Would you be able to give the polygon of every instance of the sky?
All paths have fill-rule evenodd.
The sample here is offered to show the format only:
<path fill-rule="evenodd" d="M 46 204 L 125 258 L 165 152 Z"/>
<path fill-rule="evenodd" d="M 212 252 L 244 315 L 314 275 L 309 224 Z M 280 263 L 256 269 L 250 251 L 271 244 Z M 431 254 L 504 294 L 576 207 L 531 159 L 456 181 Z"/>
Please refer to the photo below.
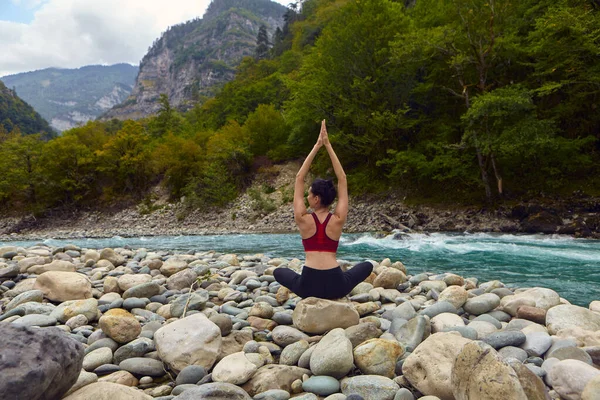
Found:
<path fill-rule="evenodd" d="M 0 0 L 0 77 L 12 74 L 51 67 L 66 68 L 77 68 L 85 65 L 127 63 L 137 65 L 152 44 L 168 27 L 203 15 L 211 0 Z M 274 0 L 286 6 L 292 0 Z"/>

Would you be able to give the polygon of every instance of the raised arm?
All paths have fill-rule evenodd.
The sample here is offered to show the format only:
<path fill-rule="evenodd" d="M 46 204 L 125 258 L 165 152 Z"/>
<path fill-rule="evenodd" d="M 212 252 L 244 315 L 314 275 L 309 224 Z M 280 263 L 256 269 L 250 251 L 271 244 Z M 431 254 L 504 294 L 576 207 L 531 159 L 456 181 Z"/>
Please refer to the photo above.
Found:
<path fill-rule="evenodd" d="M 311 164 L 320 148 L 324 145 L 320 134 L 320 136 L 316 143 L 304 162 L 296 176 L 294 191 L 294 199 L 293 204 L 295 221 L 299 224 L 302 220 L 302 217 L 308 213 L 304 201 L 304 185 L 305 179 L 309 171 Z"/>
<path fill-rule="evenodd" d="M 323 120 L 322 123 L 320 136 L 325 147 L 330 157 L 334 171 L 336 175 L 338 183 L 338 201 L 335 209 L 333 215 L 337 217 L 343 224 L 346 220 L 348 212 L 348 192 L 346 175 L 340 162 L 336 154 L 333 149 L 328 137 L 328 134 L 326 129 L 325 120 Z"/>

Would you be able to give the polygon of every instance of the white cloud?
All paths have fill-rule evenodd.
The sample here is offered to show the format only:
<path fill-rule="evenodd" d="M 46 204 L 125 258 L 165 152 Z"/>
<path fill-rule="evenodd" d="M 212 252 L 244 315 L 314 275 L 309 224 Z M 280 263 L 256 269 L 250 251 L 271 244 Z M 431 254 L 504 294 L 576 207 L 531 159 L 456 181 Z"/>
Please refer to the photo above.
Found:
<path fill-rule="evenodd" d="M 169 26 L 202 16 L 211 0 L 20 0 L 11 0 L 17 5 L 30 8 L 40 7 L 35 11 L 35 16 L 30 25 L 0 20 L 0 76 L 50 67 L 72 68 L 93 64 L 111 64 L 123 62 L 137 64 L 155 39 Z M 278 0 L 286 6 L 289 0 Z"/>

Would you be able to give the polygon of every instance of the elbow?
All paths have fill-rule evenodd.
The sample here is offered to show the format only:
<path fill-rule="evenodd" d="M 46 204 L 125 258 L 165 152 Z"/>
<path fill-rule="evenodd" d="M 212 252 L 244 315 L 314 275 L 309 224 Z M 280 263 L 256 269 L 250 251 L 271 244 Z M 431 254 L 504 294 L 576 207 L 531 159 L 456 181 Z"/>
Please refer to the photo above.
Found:
<path fill-rule="evenodd" d="M 347 182 L 345 181 L 347 181 L 346 174 L 343 172 L 342 172 L 337 176 L 338 182 L 341 181 Z"/>

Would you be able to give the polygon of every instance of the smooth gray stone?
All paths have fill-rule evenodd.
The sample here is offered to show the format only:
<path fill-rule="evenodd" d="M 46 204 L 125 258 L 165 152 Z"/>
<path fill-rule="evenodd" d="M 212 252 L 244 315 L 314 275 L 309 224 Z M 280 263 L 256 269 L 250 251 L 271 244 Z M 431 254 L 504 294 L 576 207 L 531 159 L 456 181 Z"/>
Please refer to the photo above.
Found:
<path fill-rule="evenodd" d="M 20 270 L 19 266 L 15 264 L 16 265 L 10 265 L 6 267 L 0 269 L 0 279 L 13 278 L 18 276 L 20 271 Z M 5 257 L 3 258 L 7 258 L 9 257 Z"/>
<path fill-rule="evenodd" d="M 508 346 L 498 349 L 498 352 L 502 358 L 506 360 L 506 359 L 513 358 L 518 360 L 522 363 L 524 363 L 528 357 L 526 351 L 518 347 Z"/>
<path fill-rule="evenodd" d="M 191 384 L 197 384 L 200 380 L 206 376 L 206 371 L 204 367 L 197 365 L 191 365 L 182 369 L 177 376 L 176 381 L 176 385 Z"/>
<path fill-rule="evenodd" d="M 229 316 L 221 314 L 212 315 L 209 319 L 218 326 L 221 332 L 221 336 L 227 336 L 232 330 L 232 324 L 233 326 L 232 320 Z"/>
<path fill-rule="evenodd" d="M 259 350 L 260 345 L 257 341 L 253 340 L 249 340 L 251 341 L 246 342 L 243 347 L 243 352 L 246 353 L 258 353 L 258 348 Z"/>
<path fill-rule="evenodd" d="M 102 375 L 106 375 L 122 370 L 118 365 L 112 364 L 105 364 L 96 368 L 93 372 L 97 375 L 102 376 Z"/>
<path fill-rule="evenodd" d="M 0 321 L 15 315 L 22 316 L 32 314 L 49 315 L 57 307 L 51 304 L 44 304 L 36 302 L 28 302 L 19 305 L 13 309 L 7 312 L 0 316 Z"/>
<path fill-rule="evenodd" d="M 239 303 L 237 307 L 240 308 L 250 307 L 253 306 L 254 302 L 252 299 L 248 299 L 248 300 L 243 301 Z"/>
<path fill-rule="evenodd" d="M 0 336 L 2 340 L 0 347 L 0 371 L 2 371 L 0 382 L 0 391 L 2 399 L 61 399 L 64 395 L 77 380 L 81 370 L 84 356 L 84 347 L 64 332 L 56 328 L 31 328 L 9 324 L 0 324 Z"/>
<path fill-rule="evenodd" d="M 550 354 L 554 351 L 560 348 L 567 347 L 577 347 L 577 342 L 575 339 L 571 338 L 558 339 L 557 337 L 553 337 L 553 341 L 552 344 L 548 350 L 546 351 L 545 356 L 546 358 L 550 358 Z"/>
<path fill-rule="evenodd" d="M 271 320 L 275 321 L 278 325 L 292 325 L 293 323 L 292 314 L 287 312 L 277 312 L 272 316 Z"/>
<path fill-rule="evenodd" d="M 124 345 L 117 349 L 114 353 L 113 360 L 115 364 L 119 364 L 126 359 L 130 358 L 141 357 L 145 354 L 152 351 L 156 351 L 155 345 L 153 340 L 147 338 L 138 338 Z"/>
<path fill-rule="evenodd" d="M 507 323 L 512 319 L 511 315 L 503 311 L 498 310 L 494 310 L 482 315 L 488 315 L 497 320 L 501 322 L 507 322 Z"/>
<path fill-rule="evenodd" d="M 22 304 L 32 302 L 41 303 L 43 300 L 43 292 L 39 290 L 31 290 L 20 294 L 13 298 L 6 306 L 4 312 L 7 312 L 13 309 Z"/>
<path fill-rule="evenodd" d="M 526 339 L 526 335 L 519 331 L 502 331 L 498 332 L 495 332 L 488 335 L 481 340 L 486 343 L 493 347 L 493 348 L 497 350 L 504 347 L 508 346 L 512 346 L 516 347 L 522 345 Z"/>
<path fill-rule="evenodd" d="M 288 400 L 290 397 L 290 393 L 284 390 L 280 389 L 272 389 L 255 395 L 253 399 L 256 400 Z"/>
<path fill-rule="evenodd" d="M 118 349 L 119 345 L 117 342 L 110 338 L 103 338 L 96 341 L 95 341 L 85 349 L 85 354 L 89 354 L 88 353 L 99 348 L 106 347 L 110 348 L 113 353 Z"/>
<path fill-rule="evenodd" d="M 164 325 L 159 321 L 151 321 L 147 323 L 142 327 L 142 331 L 150 331 L 154 333 Z"/>
<path fill-rule="evenodd" d="M 586 363 L 593 366 L 593 362 L 591 356 L 584 350 L 578 347 L 564 347 L 555 350 L 550 354 L 548 354 L 548 358 L 556 358 L 560 360 L 565 360 L 569 359 L 578 360 Z"/>
<path fill-rule="evenodd" d="M 160 361 L 149 358 L 141 358 L 133 358 L 127 359 L 123 361 L 119 364 L 119 368 L 127 371 L 137 376 L 142 376 L 161 377 L 165 375 L 165 371 L 162 362 Z"/>
<path fill-rule="evenodd" d="M 528 357 L 525 362 L 531 364 L 538 366 L 542 367 L 540 366 L 542 365 L 544 360 L 542 358 L 538 357 Z"/>
<path fill-rule="evenodd" d="M 168 299 L 163 295 L 156 295 L 149 298 L 150 302 L 155 302 L 163 304 L 163 305 L 168 303 Z"/>
<path fill-rule="evenodd" d="M 394 400 L 415 400 L 414 395 L 409 390 L 405 388 L 400 388 L 402 389 L 399 389 L 394 398 Z"/>
<path fill-rule="evenodd" d="M 388 332 L 393 335 L 397 335 L 396 334 L 406 323 L 408 323 L 408 320 L 401 318 L 395 318 L 391 323 Z"/>
<path fill-rule="evenodd" d="M 546 373 L 542 367 L 532 364 L 525 364 L 526 367 L 534 373 L 534 374 L 543 379 L 545 377 Z"/>
<path fill-rule="evenodd" d="M 160 287 L 158 283 L 154 282 L 147 282 L 132 287 L 128 289 L 123 293 L 122 297 L 123 299 L 134 298 L 149 298 L 153 296 L 158 295 L 160 291 Z"/>
<path fill-rule="evenodd" d="M 159 315 L 148 310 L 147 310 L 140 308 L 135 308 L 130 311 L 133 315 L 138 316 L 145 318 L 146 321 L 154 321 L 161 322 L 159 323 L 165 322 L 165 318 Z M 191 315 L 194 312 L 196 312 L 196 310 L 190 310 L 192 311 L 188 311 L 187 316 Z"/>
<path fill-rule="evenodd" d="M 321 396 L 327 396 L 334 393 L 338 393 L 340 390 L 340 384 L 338 380 L 332 377 L 328 376 L 313 376 L 303 382 L 302 387 L 304 391 L 315 394 Z"/>
<path fill-rule="evenodd" d="M 262 302 L 266 302 L 270 304 L 270 305 L 274 307 L 278 307 L 280 305 L 279 304 L 275 298 L 271 296 L 263 295 L 262 296 L 258 296 L 254 301 L 256 302 L 254 303 Z"/>
<path fill-rule="evenodd" d="M 421 343 L 426 332 L 432 330 L 429 324 L 429 320 L 422 316 L 416 316 L 401 327 L 394 335 L 397 341 L 406 345 L 406 351 L 412 352 Z"/>
<path fill-rule="evenodd" d="M 209 298 L 208 290 L 201 289 L 189 294 L 185 294 L 179 297 L 173 302 L 171 304 L 171 312 L 172 316 L 178 318 L 183 315 L 184 309 L 187 303 L 187 309 L 188 311 L 192 310 L 196 310 L 200 311 L 204 308 Z M 187 302 L 190 297 L 190 300 L 188 304 Z"/>
<path fill-rule="evenodd" d="M 195 384 L 182 384 L 174 387 L 171 393 L 172 395 L 176 396 L 182 393 L 187 390 L 192 389 L 197 387 L 197 385 Z"/>
<path fill-rule="evenodd" d="M 513 295 L 515 294 L 509 289 L 504 287 L 502 288 L 497 288 L 492 290 L 491 293 L 495 294 L 499 297 L 502 298 L 506 296 Z"/>
<path fill-rule="evenodd" d="M 472 315 L 480 315 L 489 312 L 496 308 L 500 303 L 500 298 L 496 295 L 489 293 L 485 293 L 478 296 L 469 298 L 463 306 L 463 309 L 467 312 Z"/>
<path fill-rule="evenodd" d="M 415 317 L 417 314 L 410 302 L 405 302 L 400 304 L 392 310 L 392 321 L 397 318 L 405 319 L 407 321 Z"/>
<path fill-rule="evenodd" d="M 413 275 L 415 276 L 410 277 L 409 282 L 414 286 L 415 286 L 424 281 L 429 280 L 429 278 L 428 274 L 424 273 L 420 273 L 422 274 Z"/>
<path fill-rule="evenodd" d="M 540 357 L 549 349 L 552 343 L 552 339 L 547 333 L 543 332 L 533 332 L 526 335 L 526 341 L 520 347 L 526 351 L 529 356 L 533 356 Z"/>
<path fill-rule="evenodd" d="M 361 303 L 369 302 L 370 300 L 370 295 L 367 293 L 362 293 L 360 294 L 355 295 L 349 298 L 351 299 L 349 300 Z"/>
<path fill-rule="evenodd" d="M 516 318 L 513 319 L 512 318 L 506 327 L 505 330 L 521 330 L 526 327 L 532 324 L 533 322 L 528 320 Z"/>
<path fill-rule="evenodd" d="M 444 329 L 443 332 L 452 332 L 454 331 L 460 333 L 462 337 L 473 340 L 477 340 L 478 335 L 476 330 L 467 326 L 456 326 L 454 327 L 449 327 Z"/>
<path fill-rule="evenodd" d="M 130 297 L 128 298 L 123 300 L 123 302 L 122 307 L 127 310 L 129 311 L 135 308 L 139 308 L 143 309 L 149 302 L 149 300 L 135 297 Z"/>
<path fill-rule="evenodd" d="M 581 348 L 588 353 L 592 359 L 594 364 L 599 365 L 600 365 L 600 346 L 589 346 Z"/>
<path fill-rule="evenodd" d="M 9 281 L 11 280 L 7 281 L 4 281 L 2 284 L 2 286 L 4 286 L 10 289 L 14 288 L 16 285 L 17 284 L 13 281 Z"/>
<path fill-rule="evenodd" d="M 196 400 L 200 399 L 207 400 L 253 400 L 242 388 L 232 384 L 219 382 L 203 384 L 185 391 L 176 398 L 179 400 Z"/>
<path fill-rule="evenodd" d="M 244 312 L 244 310 L 233 306 L 228 304 L 224 304 L 226 305 L 221 306 L 221 312 L 230 315 L 235 316 L 240 314 Z"/>
<path fill-rule="evenodd" d="M 12 322 L 12 324 L 20 326 L 29 327 L 37 326 L 42 327 L 54 326 L 57 322 L 56 318 L 46 315 L 33 314 L 29 314 L 22 317 Z"/>
<path fill-rule="evenodd" d="M 262 285 L 263 284 L 259 281 L 254 279 L 250 279 L 245 285 L 249 290 L 253 290 L 261 287 Z"/>
<path fill-rule="evenodd" d="M 177 396 L 169 395 L 168 396 L 164 396 L 156 397 L 152 400 L 171 400 L 175 398 Z"/>
<path fill-rule="evenodd" d="M 425 309 L 420 311 L 419 314 L 423 315 L 427 315 L 430 319 L 442 313 L 450 313 L 457 314 L 458 312 L 456 308 L 448 301 L 440 301 L 430 306 Z"/>
<path fill-rule="evenodd" d="M 488 314 L 482 314 L 471 320 L 474 321 L 482 321 L 491 323 L 498 329 L 502 329 L 502 325 L 500 321 L 493 317 Z"/>
<path fill-rule="evenodd" d="M 115 300 L 109 304 L 109 309 L 121 308 L 123 305 L 124 300 L 122 299 L 119 299 Z"/>

